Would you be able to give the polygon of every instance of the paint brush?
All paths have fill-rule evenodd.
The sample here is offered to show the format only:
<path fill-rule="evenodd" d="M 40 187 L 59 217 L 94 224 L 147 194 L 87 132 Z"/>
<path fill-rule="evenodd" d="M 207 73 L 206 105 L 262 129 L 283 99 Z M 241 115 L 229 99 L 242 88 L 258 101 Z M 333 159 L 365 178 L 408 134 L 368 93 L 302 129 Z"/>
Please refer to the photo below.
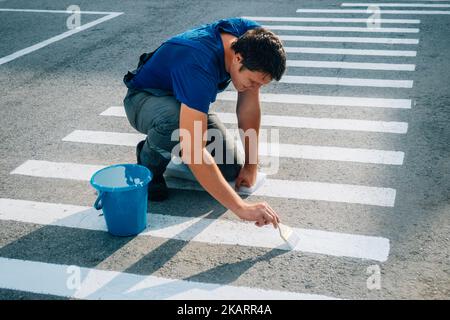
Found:
<path fill-rule="evenodd" d="M 296 233 L 292 228 L 286 225 L 279 223 L 278 226 L 279 232 L 281 237 L 287 244 L 292 251 L 295 247 L 296 247 L 300 240 L 299 236 Z"/>

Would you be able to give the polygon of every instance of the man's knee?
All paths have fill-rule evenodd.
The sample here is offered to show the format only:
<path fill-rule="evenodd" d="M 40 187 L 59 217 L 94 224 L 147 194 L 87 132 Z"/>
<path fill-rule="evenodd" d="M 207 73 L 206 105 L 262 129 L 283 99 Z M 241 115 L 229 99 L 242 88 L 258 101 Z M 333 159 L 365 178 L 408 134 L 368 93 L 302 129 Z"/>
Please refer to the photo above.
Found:
<path fill-rule="evenodd" d="M 170 120 L 172 121 L 164 121 L 156 124 L 147 132 L 148 138 L 152 143 L 160 148 L 170 152 L 179 142 L 179 137 L 178 130 L 179 126 L 178 122 Z"/>
<path fill-rule="evenodd" d="M 232 181 L 236 179 L 240 172 L 243 165 L 238 163 L 236 164 L 226 164 L 218 165 L 221 172 L 225 179 L 226 180 L 228 181 Z"/>

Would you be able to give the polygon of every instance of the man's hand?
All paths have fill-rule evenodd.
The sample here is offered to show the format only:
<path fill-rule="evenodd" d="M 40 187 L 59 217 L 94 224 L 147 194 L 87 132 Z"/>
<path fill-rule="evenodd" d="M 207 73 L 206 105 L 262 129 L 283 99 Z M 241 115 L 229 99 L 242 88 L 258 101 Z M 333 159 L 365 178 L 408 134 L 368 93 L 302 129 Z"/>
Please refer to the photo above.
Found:
<path fill-rule="evenodd" d="M 249 188 L 255 184 L 257 176 L 257 165 L 255 164 L 245 164 L 241 169 L 239 174 L 235 181 L 235 190 L 238 191 L 241 185 Z"/>
<path fill-rule="evenodd" d="M 277 228 L 279 223 L 280 223 L 280 219 L 277 213 L 265 202 L 261 202 L 257 203 L 244 203 L 246 204 L 235 213 L 242 219 L 248 221 L 256 221 L 255 225 L 259 227 L 270 224 L 273 224 L 274 228 Z"/>

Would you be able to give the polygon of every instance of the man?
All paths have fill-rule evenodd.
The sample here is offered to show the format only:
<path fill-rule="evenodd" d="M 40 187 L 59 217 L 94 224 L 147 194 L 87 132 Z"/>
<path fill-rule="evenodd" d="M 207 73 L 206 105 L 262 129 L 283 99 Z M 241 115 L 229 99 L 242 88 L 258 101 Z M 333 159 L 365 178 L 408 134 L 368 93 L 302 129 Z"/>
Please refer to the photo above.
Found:
<path fill-rule="evenodd" d="M 244 143 L 245 156 L 235 152 L 235 142 L 226 131 L 225 127 L 214 113 L 209 110 L 210 104 L 215 101 L 217 93 L 223 91 L 231 81 L 238 92 L 236 112 L 239 128 L 244 131 L 255 130 L 257 138 L 259 132 L 261 115 L 259 99 L 259 88 L 274 79 L 280 80 L 286 68 L 286 55 L 281 42 L 277 36 L 253 21 L 240 18 L 229 18 L 207 24 L 180 34 L 167 40 L 156 50 L 149 54 L 142 55 L 137 69 L 125 76 L 124 81 L 128 89 L 124 102 L 127 117 L 133 128 L 147 135 L 146 140 L 140 142 L 136 148 L 137 162 L 149 168 L 153 174 L 153 178 L 149 185 L 149 199 L 153 201 L 161 201 L 167 198 L 168 190 L 163 174 L 172 157 L 175 146 L 179 146 L 182 160 L 189 168 L 202 187 L 223 205 L 242 219 L 255 222 L 258 227 L 272 223 L 276 227 L 279 221 L 278 215 L 266 202 L 246 203 L 226 181 L 236 180 L 235 188 L 242 186 L 250 187 L 255 184 L 258 166 L 257 159 L 257 146 L 252 148 L 252 143 Z M 208 134 L 212 128 L 221 133 L 220 141 L 223 145 L 224 153 L 211 153 L 206 149 L 212 141 L 205 141 L 203 134 Z M 234 161 L 224 161 L 232 151 Z M 194 132 L 200 128 L 200 135 Z M 202 161 L 197 160 L 200 153 Z"/>

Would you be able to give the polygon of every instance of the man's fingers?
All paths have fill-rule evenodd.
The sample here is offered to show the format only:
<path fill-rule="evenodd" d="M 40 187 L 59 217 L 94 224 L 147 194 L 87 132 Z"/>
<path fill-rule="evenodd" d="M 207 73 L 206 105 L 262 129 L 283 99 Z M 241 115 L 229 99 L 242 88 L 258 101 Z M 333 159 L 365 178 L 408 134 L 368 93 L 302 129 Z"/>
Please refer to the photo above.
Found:
<path fill-rule="evenodd" d="M 269 210 L 267 210 L 266 213 L 266 221 L 267 223 L 265 224 L 269 224 L 272 223 L 275 229 L 277 225 L 276 216 Z"/>
<path fill-rule="evenodd" d="M 269 206 L 268 209 L 270 212 L 273 218 L 273 222 L 275 229 L 280 222 L 280 219 L 277 213 Z"/>

